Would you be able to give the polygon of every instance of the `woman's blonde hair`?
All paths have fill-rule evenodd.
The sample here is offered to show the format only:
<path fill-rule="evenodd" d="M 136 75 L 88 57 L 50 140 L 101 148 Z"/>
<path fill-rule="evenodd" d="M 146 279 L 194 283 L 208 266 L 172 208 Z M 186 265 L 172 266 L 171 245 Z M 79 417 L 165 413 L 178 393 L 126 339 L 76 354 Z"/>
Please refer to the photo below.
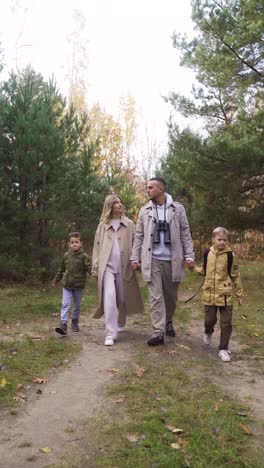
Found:
<path fill-rule="evenodd" d="M 104 203 L 102 212 L 100 220 L 100 222 L 107 224 L 109 223 L 112 217 L 112 208 L 114 203 L 120 201 L 122 202 L 121 198 L 119 196 L 115 194 L 111 194 L 111 195 L 106 196 Z M 123 215 L 124 213 L 124 208 L 122 214 Z"/>

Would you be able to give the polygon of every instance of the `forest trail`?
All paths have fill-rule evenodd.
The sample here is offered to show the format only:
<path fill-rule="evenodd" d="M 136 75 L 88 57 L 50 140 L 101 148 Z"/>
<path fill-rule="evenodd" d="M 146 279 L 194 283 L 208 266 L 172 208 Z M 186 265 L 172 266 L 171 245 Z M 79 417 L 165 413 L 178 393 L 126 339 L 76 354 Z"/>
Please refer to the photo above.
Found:
<path fill-rule="evenodd" d="M 66 362 L 64 369 L 50 374 L 48 382 L 37 387 L 43 392 L 38 394 L 30 388 L 27 394 L 27 402 L 19 404 L 17 415 L 2 414 L 2 429 L 0 437 L 1 453 L 0 466 L 4 468 L 77 467 L 79 454 L 85 452 L 87 457 L 87 464 L 80 466 L 84 468 L 96 467 L 96 455 L 100 453 L 101 448 L 93 444 L 93 436 L 96 420 L 114 414 L 113 402 L 106 392 L 107 388 L 119 381 L 118 371 L 134 366 L 137 346 L 143 344 L 150 332 L 150 326 L 146 326 L 146 319 L 129 320 L 127 331 L 120 333 L 118 343 L 112 347 L 103 346 L 104 334 L 104 326 L 102 321 L 96 321 L 88 318 L 83 320 L 81 332 L 77 334 L 69 333 L 67 337 L 57 339 L 76 340 L 81 341 L 83 348 L 78 357 L 71 362 Z M 191 354 L 204 358 L 206 354 L 214 373 L 212 381 L 248 404 L 255 418 L 264 419 L 264 376 L 251 366 L 247 360 L 241 358 L 243 353 L 242 348 L 237 342 L 231 340 L 231 345 L 233 360 L 229 363 L 222 363 L 217 356 L 218 331 L 216 331 L 212 345 L 209 349 L 203 346 L 201 339 L 202 323 L 195 320 L 185 328 L 177 332 L 176 343 L 190 347 Z M 175 339 L 169 338 L 166 343 L 167 348 L 175 348 Z M 201 372 L 199 365 L 190 371 L 196 373 Z M 49 453 L 40 452 L 40 448 L 51 448 Z M 30 441 L 31 446 L 20 446 Z M 146 346 L 147 352 L 151 352 L 151 348 Z M 180 354 L 174 359 L 181 359 Z M 64 465 L 65 461 L 72 463 Z"/>

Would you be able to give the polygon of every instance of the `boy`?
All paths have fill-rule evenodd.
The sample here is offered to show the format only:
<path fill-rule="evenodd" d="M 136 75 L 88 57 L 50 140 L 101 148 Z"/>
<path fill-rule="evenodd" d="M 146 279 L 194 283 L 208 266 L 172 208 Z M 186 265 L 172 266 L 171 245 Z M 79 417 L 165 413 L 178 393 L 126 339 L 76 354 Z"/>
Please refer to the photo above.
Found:
<path fill-rule="evenodd" d="M 62 278 L 63 294 L 61 313 L 61 319 L 58 327 L 54 328 L 56 332 L 62 335 L 67 335 L 67 324 L 69 312 L 72 300 L 73 299 L 74 306 L 72 316 L 71 328 L 75 332 L 79 332 L 79 322 L 80 308 L 83 292 L 85 285 L 87 271 L 90 272 L 89 256 L 83 251 L 81 238 L 79 232 L 74 232 L 69 235 L 69 251 L 64 254 L 62 262 L 53 282 L 53 286 L 56 287 Z"/>
<path fill-rule="evenodd" d="M 243 302 L 243 291 L 237 262 L 234 254 L 231 248 L 228 244 L 228 231 L 222 227 L 217 227 L 212 234 L 212 247 L 204 253 L 204 266 L 199 268 L 195 267 L 191 269 L 205 276 L 204 283 L 202 287 L 202 301 L 205 306 L 205 332 L 203 336 L 203 341 L 205 345 L 210 345 L 211 339 L 217 319 L 217 310 L 219 307 L 220 315 L 220 330 L 221 328 L 219 351 L 219 356 L 222 361 L 227 362 L 231 360 L 228 346 L 232 330 L 233 293 L 234 292 L 240 306 Z"/>

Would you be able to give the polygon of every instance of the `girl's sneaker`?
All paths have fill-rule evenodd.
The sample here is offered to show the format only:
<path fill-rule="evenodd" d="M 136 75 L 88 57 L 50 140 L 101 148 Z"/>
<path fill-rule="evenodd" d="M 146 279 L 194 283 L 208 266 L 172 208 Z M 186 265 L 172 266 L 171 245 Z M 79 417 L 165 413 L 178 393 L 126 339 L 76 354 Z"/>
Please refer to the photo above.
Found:
<path fill-rule="evenodd" d="M 111 337 L 106 337 L 105 340 L 104 344 L 106 345 L 104 346 L 113 346 L 114 344 L 114 339 Z"/>
<path fill-rule="evenodd" d="M 227 350 L 220 350 L 219 352 L 219 356 L 222 361 L 225 362 L 229 362 L 231 361 L 230 352 Z"/>

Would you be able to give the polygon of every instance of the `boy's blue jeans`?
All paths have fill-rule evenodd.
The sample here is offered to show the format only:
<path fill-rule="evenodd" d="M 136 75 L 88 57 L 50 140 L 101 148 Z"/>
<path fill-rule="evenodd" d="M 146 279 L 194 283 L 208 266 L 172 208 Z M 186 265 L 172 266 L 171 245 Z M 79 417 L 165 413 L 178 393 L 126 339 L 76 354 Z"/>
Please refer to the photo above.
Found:
<path fill-rule="evenodd" d="M 69 312 L 71 305 L 72 299 L 74 305 L 72 315 L 72 319 L 79 319 L 80 311 L 80 307 L 83 293 L 83 289 L 71 289 L 63 288 L 62 308 L 61 309 L 61 322 L 67 322 L 68 320 Z"/>

